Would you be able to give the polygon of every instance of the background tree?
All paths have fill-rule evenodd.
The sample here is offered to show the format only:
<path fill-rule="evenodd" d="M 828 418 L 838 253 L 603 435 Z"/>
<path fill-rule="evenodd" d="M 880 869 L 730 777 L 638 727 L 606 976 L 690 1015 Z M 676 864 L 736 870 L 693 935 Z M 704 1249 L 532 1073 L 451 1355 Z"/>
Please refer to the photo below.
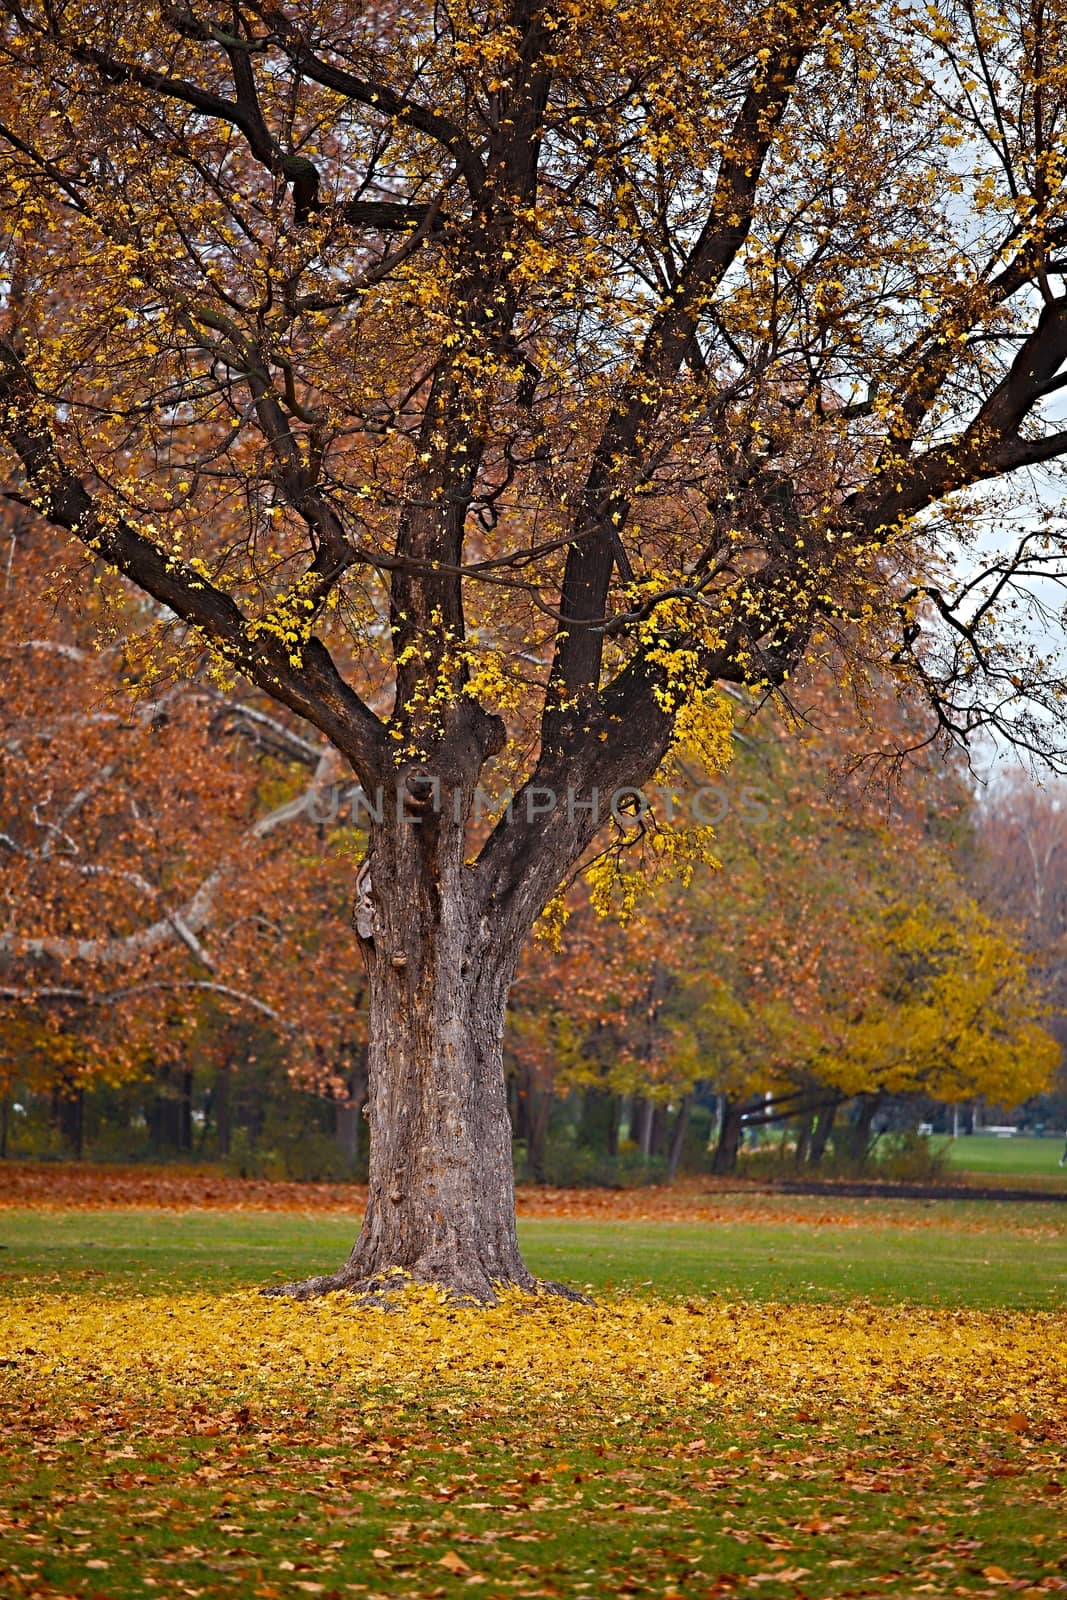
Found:
<path fill-rule="evenodd" d="M 998 772 L 974 810 L 973 843 L 970 877 L 974 892 L 989 914 L 1015 928 L 1025 947 L 1031 952 L 1052 1010 L 1047 1026 L 1063 1047 L 1067 1042 L 1067 796 L 1063 782 L 1047 775 L 1042 783 L 1036 783 L 1020 768 L 1008 767 Z M 1067 1089 L 1062 1062 L 1056 1083 L 1057 1096 L 1046 1109 L 1058 1125 L 1067 1121 Z"/>
<path fill-rule="evenodd" d="M 0 598 L 0 741 L 5 755 L 0 770 L 0 1010 L 7 1046 L 6 1077 L 55 1095 L 57 1118 L 81 1144 L 80 1100 L 85 1086 L 154 1076 L 161 1089 L 159 1110 L 189 1108 L 190 1062 L 210 1016 L 223 1041 L 226 1024 L 256 1021 L 283 1041 L 289 1068 L 300 1081 L 329 1089 L 363 1045 L 358 973 L 346 991 L 326 976 L 346 946 L 352 846 L 338 816 L 331 819 L 331 751 L 297 736 L 248 695 L 224 694 L 206 678 L 154 681 L 143 645 L 156 620 L 144 601 L 110 580 L 81 591 L 80 572 L 55 536 L 21 514 L 6 519 Z"/>
<path fill-rule="evenodd" d="M 797 1160 L 819 1159 L 839 1109 L 848 1108 L 848 1124 L 837 1135 L 857 1164 L 866 1158 L 876 1115 L 891 1104 L 929 1099 L 959 1103 L 979 1095 L 1013 1106 L 1045 1087 L 1060 1055 L 1051 1036 L 1045 963 L 1024 948 L 1011 924 L 982 913 L 964 881 L 977 806 L 957 762 L 910 761 L 889 788 L 863 779 L 866 736 L 837 687 L 823 682 L 792 691 L 804 714 L 804 738 L 765 715 L 746 726 L 729 782 L 704 793 L 724 815 L 715 842 L 719 868 L 653 887 L 623 930 L 579 891 L 561 933 L 559 954 L 535 940 L 524 958 L 512 1005 L 521 1009 L 520 1043 L 510 1047 L 521 1063 L 536 1055 L 541 1102 L 552 1089 L 628 1097 L 612 1118 L 648 1153 L 667 1154 L 661 1116 L 650 1145 L 649 1104 L 685 1106 L 694 1091 L 720 1095 L 716 1170 L 733 1171 L 744 1130 L 789 1122 L 797 1124 Z M 876 722 L 907 744 L 908 706 L 899 700 L 877 708 Z M 559 1140 L 550 1169 L 564 1171 L 567 1145 Z M 583 1104 L 579 1138 L 593 1134 Z"/>
<path fill-rule="evenodd" d="M 1000 773 L 975 808 L 972 877 L 976 891 L 991 912 L 1015 925 L 1036 955 L 1058 1010 L 1067 1005 L 1067 786 L 1054 779 L 1038 786 L 1019 768 Z"/>
<path fill-rule="evenodd" d="M 515 1089 L 513 1120 L 532 1176 L 540 1180 L 583 1175 L 580 1164 L 560 1162 L 557 1149 L 551 1174 L 544 1161 L 555 1095 L 581 1097 L 577 1141 L 593 1152 L 584 1172 L 615 1174 L 625 1105 L 626 1136 L 641 1158 L 680 1156 L 690 1095 L 702 1070 L 690 1011 L 708 1003 L 707 985 L 691 965 L 695 951 L 691 901 L 676 882 L 658 885 L 624 923 L 593 908 L 587 884 L 579 880 L 567 900 L 565 926 L 546 929 L 526 947 L 512 995 L 504 1046 Z"/>
<path fill-rule="evenodd" d="M 860 683 L 870 661 L 920 681 L 942 734 L 960 739 L 990 727 L 1031 748 L 1053 741 L 1061 681 L 1044 659 L 1000 630 L 1018 586 L 1061 566 L 1060 550 L 1039 525 L 1002 559 L 951 566 L 974 523 L 971 489 L 1067 450 L 1067 435 L 1043 418 L 1067 351 L 1067 296 L 1057 287 L 1067 216 L 1061 178 L 1066 70 L 1057 8 L 950 6 L 918 14 L 870 3 L 726 4 L 408 6 L 293 3 L 59 5 L 2 5 L 5 315 L 0 407 L 9 490 L 182 621 L 163 648 L 174 670 L 241 674 L 326 738 L 384 804 L 370 830 L 361 925 L 370 996 L 371 1187 L 362 1233 L 346 1270 L 298 1291 L 372 1283 L 394 1267 L 484 1298 L 498 1281 L 530 1285 L 515 1240 L 501 1034 L 507 992 L 527 929 L 597 833 L 601 819 L 564 801 L 648 782 L 679 737 L 723 753 L 722 683 L 769 690 L 818 658 Z M 472 857 L 479 786 L 492 761 L 496 782 L 523 792 Z"/>

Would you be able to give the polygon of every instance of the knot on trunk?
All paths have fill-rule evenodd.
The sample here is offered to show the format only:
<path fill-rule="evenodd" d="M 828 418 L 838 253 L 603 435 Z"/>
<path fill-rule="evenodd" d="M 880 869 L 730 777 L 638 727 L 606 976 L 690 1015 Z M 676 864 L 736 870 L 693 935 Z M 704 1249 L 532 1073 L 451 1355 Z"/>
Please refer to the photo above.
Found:
<path fill-rule="evenodd" d="M 423 768 L 414 768 L 405 777 L 405 788 L 407 792 L 405 807 L 408 812 L 420 815 L 424 814 L 439 804 L 440 785 L 439 780 Z"/>

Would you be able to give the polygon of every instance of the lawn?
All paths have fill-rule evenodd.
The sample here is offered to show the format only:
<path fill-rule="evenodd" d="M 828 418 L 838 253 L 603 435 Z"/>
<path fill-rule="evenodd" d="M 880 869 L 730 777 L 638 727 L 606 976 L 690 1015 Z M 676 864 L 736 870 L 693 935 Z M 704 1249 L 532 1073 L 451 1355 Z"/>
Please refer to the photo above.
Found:
<path fill-rule="evenodd" d="M 1063 1135 L 1037 1137 L 1025 1136 L 1003 1137 L 986 1134 L 978 1134 L 940 1142 L 944 1143 L 949 1166 L 955 1171 L 1009 1178 L 1027 1184 L 1036 1179 L 1067 1190 L 1067 1168 L 1060 1168 L 1058 1162 L 1065 1148 Z"/>
<path fill-rule="evenodd" d="M 258 1284 L 336 1264 L 351 1241 L 354 1222 L 339 1211 L 11 1208 L 0 1212 L 0 1375 L 6 1415 L 0 1454 L 0 1539 L 3 1594 L 107 1600 L 138 1596 L 346 1597 L 693 1596 L 1047 1595 L 1067 1590 L 1061 1530 L 1067 1383 L 1067 1220 L 1058 1206 L 722 1196 L 711 1205 L 696 1192 L 666 1220 L 613 1214 L 600 1196 L 585 1215 L 523 1219 L 523 1250 L 538 1272 L 593 1286 L 598 1304 L 460 1310 L 417 1292 L 397 1314 L 360 1310 L 339 1296 L 306 1307 L 261 1298 Z"/>
<path fill-rule="evenodd" d="M 587 1287 L 596 1293 L 722 1294 L 747 1299 L 841 1302 L 858 1296 L 885 1303 L 1037 1309 L 1067 1309 L 1067 1208 L 977 1202 L 827 1201 L 819 1197 L 726 1196 L 718 1202 L 716 1223 L 522 1218 L 519 1230 L 525 1258 L 538 1275 Z M 0 1211 L 0 1284 L 31 1283 L 77 1293 L 218 1291 L 277 1283 L 340 1265 L 355 1236 L 359 1220 L 341 1215 L 157 1211 Z"/>

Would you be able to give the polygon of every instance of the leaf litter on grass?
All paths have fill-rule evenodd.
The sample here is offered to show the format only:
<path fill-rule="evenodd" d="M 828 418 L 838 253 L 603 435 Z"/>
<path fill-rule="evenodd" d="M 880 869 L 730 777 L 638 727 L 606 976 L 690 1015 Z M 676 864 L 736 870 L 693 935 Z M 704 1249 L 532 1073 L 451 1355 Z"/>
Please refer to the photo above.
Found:
<path fill-rule="evenodd" d="M 518 1384 L 529 1398 L 582 1397 L 599 1404 L 621 1403 L 628 1393 L 660 1396 L 664 1404 L 739 1406 L 769 1414 L 784 1407 L 842 1405 L 885 1415 L 971 1403 L 980 1393 L 985 1414 L 1011 1416 L 1059 1415 L 1067 1403 L 1067 1313 L 958 1310 L 868 1304 L 780 1306 L 695 1298 L 668 1302 L 621 1296 L 592 1306 L 506 1293 L 494 1307 L 462 1310 L 435 1288 L 409 1287 L 394 1311 L 368 1309 L 342 1293 L 302 1304 L 252 1293 L 139 1296 L 31 1294 L 0 1304 L 0 1341 L 8 1369 L 36 1382 L 106 1380 L 131 1393 L 223 1384 L 235 1394 L 272 1392 L 306 1382 L 341 1389 L 387 1390 L 406 1400 L 458 1385 L 470 1397 L 494 1397 Z"/>
<path fill-rule="evenodd" d="M 1039 1220 L 1015 1207 L 1004 1213 L 961 1199 L 948 1206 L 931 1202 L 929 1206 L 879 1196 L 865 1199 L 836 1195 L 828 1184 L 825 1194 L 797 1198 L 760 1190 L 741 1180 L 691 1175 L 666 1186 L 646 1186 L 623 1191 L 598 1188 L 559 1189 L 535 1184 L 517 1187 L 517 1213 L 525 1219 L 625 1222 L 704 1222 L 715 1225 L 760 1223 L 809 1228 L 919 1232 L 957 1231 L 960 1226 L 959 1204 L 968 1204 L 967 1231 L 1009 1231 L 1030 1237 L 1060 1238 L 1067 1232 L 1067 1208 L 1046 1208 Z M 359 1217 L 366 1205 L 365 1185 L 235 1177 L 210 1168 L 9 1162 L 0 1163 L 0 1211 L 106 1211 L 142 1208 L 154 1210 L 247 1213 L 272 1212 Z"/>
<path fill-rule="evenodd" d="M 705 1299 L 658 1301 L 621 1297 L 591 1307 L 509 1296 L 488 1310 L 459 1309 L 430 1288 L 407 1290 L 399 1311 L 368 1310 L 342 1295 L 302 1305 L 258 1296 L 42 1294 L 30 1287 L 0 1308 L 1 1378 L 9 1423 L 0 1458 L 7 1489 L 0 1538 L 13 1557 L 7 1582 L 18 1596 L 248 1595 L 258 1600 L 300 1596 L 578 1596 L 616 1594 L 821 1600 L 830 1595 L 1054 1594 L 1067 1589 L 1056 1528 L 1066 1470 L 1067 1316 L 875 1306 L 760 1305 Z"/>

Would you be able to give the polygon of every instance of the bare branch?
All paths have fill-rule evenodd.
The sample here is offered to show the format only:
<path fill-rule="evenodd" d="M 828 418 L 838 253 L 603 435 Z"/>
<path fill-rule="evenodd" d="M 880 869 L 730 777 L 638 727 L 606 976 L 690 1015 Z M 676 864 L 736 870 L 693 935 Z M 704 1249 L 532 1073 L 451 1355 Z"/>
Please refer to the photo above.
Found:
<path fill-rule="evenodd" d="M 322 755 L 312 780 L 300 794 L 278 806 L 256 821 L 226 858 L 203 881 L 180 907 L 166 909 L 154 921 L 130 935 L 109 937 L 26 936 L 0 932 L 0 966 L 17 962 L 79 964 L 109 968 L 130 966 L 151 957 L 178 940 L 210 971 L 215 965 L 197 937 L 208 927 L 215 913 L 215 899 L 223 884 L 241 870 L 254 843 L 306 815 L 310 804 L 334 771 L 334 757 L 330 750 Z M 157 901 L 162 897 L 152 884 L 142 883 L 145 895 Z"/>
<path fill-rule="evenodd" d="M 151 982 L 103 991 L 93 991 L 70 986 L 44 985 L 37 987 L 0 987 L 0 1000 L 34 1005 L 71 1003 L 93 1007 L 112 1006 L 125 1000 L 153 993 L 205 992 L 218 994 L 237 1001 L 263 1015 L 287 1031 L 296 1031 L 296 1025 L 268 1004 L 254 996 L 228 985 L 209 980 L 187 980 L 170 982 Z"/>

